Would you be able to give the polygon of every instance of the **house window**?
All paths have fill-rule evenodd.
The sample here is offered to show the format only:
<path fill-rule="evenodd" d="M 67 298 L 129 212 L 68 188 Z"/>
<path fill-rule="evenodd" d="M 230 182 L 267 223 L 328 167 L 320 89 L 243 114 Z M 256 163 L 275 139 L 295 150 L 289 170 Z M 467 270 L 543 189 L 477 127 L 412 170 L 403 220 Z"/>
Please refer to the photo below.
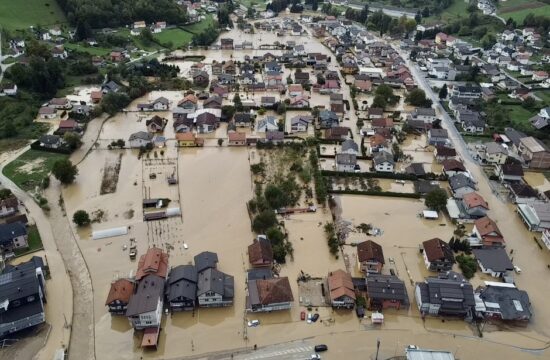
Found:
<path fill-rule="evenodd" d="M 33 296 L 28 296 L 27 298 L 27 302 L 31 302 L 35 300 L 35 297 Z"/>

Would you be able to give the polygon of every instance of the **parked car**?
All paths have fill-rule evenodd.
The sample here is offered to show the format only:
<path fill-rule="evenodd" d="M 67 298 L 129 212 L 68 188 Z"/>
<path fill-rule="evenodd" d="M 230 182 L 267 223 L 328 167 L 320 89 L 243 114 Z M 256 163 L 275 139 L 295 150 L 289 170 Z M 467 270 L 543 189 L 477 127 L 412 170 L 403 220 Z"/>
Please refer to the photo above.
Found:
<path fill-rule="evenodd" d="M 323 352 L 328 350 L 328 349 L 327 345 L 323 344 L 318 344 L 320 345 L 315 345 L 314 350 L 316 352 Z"/>
<path fill-rule="evenodd" d="M 311 319 L 312 322 L 316 322 L 319 318 L 319 314 L 317 313 L 313 315 Z"/>
<path fill-rule="evenodd" d="M 321 358 L 322 357 L 318 354 L 312 354 L 310 358 L 311 359 L 316 359 L 320 360 Z"/>
<path fill-rule="evenodd" d="M 365 311 L 363 306 L 357 306 L 356 309 L 356 314 L 358 318 L 363 318 L 365 315 Z"/>
<path fill-rule="evenodd" d="M 514 266 L 514 271 L 518 274 L 520 274 L 522 271 L 520 267 L 516 266 Z"/>
<path fill-rule="evenodd" d="M 248 327 L 255 327 L 260 325 L 260 321 L 258 320 L 251 320 L 249 321 L 248 322 Z"/>

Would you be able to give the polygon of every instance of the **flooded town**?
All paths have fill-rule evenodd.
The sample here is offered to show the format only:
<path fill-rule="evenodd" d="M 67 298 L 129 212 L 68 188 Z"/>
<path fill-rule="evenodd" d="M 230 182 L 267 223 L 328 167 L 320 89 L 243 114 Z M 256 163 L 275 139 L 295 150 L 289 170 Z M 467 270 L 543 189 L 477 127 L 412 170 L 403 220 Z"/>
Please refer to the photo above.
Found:
<path fill-rule="evenodd" d="M 493 1 L 451 1 L 443 6 L 428 0 L 425 10 L 400 3 L 285 1 L 200 2 L 161 0 L 155 10 L 148 0 L 131 11 L 126 0 L 120 3 L 120 18 L 107 21 L 77 0 L 58 1 L 47 15 L 55 25 L 25 26 L 8 22 L 0 42 L 0 134 L 0 163 L 0 359 L 476 359 L 542 359 L 550 357 L 550 310 L 545 306 L 550 295 L 550 71 L 548 6 L 527 6 L 498 8 Z M 16 116 L 9 127 L 1 118 Z M 449 18 L 452 10 L 466 16 Z"/>

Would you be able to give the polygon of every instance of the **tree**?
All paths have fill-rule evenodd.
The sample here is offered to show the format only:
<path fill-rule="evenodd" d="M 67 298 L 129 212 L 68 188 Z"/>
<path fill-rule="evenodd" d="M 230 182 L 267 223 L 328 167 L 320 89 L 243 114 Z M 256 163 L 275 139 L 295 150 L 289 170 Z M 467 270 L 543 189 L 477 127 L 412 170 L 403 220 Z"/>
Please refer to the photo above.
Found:
<path fill-rule="evenodd" d="M 273 210 L 264 210 L 257 215 L 253 220 L 252 227 L 255 232 L 259 234 L 264 233 L 271 227 L 277 224 L 277 219 L 275 214 Z"/>
<path fill-rule="evenodd" d="M 318 0 L 313 0 L 311 4 L 312 8 L 313 11 L 317 11 L 318 9 Z"/>
<path fill-rule="evenodd" d="M 446 99 L 448 95 L 448 91 L 446 83 L 441 87 L 441 88 L 438 95 L 440 99 Z"/>
<path fill-rule="evenodd" d="M 78 170 L 76 166 L 72 164 L 69 159 L 63 159 L 61 160 L 57 160 L 54 164 L 52 170 L 53 175 L 63 184 L 71 184 L 74 180 L 78 174 Z"/>
<path fill-rule="evenodd" d="M 283 102 L 279 102 L 278 106 L 277 107 L 277 113 L 280 115 L 284 114 L 286 111 L 286 104 Z"/>
<path fill-rule="evenodd" d="M 65 143 L 69 146 L 69 148 L 74 150 L 78 148 L 82 145 L 82 142 L 79 135 L 73 132 L 68 132 L 64 134 L 63 139 Z"/>
<path fill-rule="evenodd" d="M 419 9 L 415 15 L 415 21 L 419 24 L 420 24 L 422 19 L 422 15 Z"/>
<path fill-rule="evenodd" d="M 288 199 L 286 195 L 280 188 L 272 184 L 268 184 L 264 191 L 264 196 L 269 206 L 273 209 L 277 209 L 286 206 L 288 203 Z"/>
<path fill-rule="evenodd" d="M 523 107 L 527 109 L 532 109 L 536 106 L 536 102 L 534 98 L 530 96 L 523 101 L 522 106 Z"/>
<path fill-rule="evenodd" d="M 86 226 L 90 224 L 91 220 L 88 213 L 86 211 L 82 210 L 77 210 L 73 215 L 73 222 L 79 227 Z"/>
<path fill-rule="evenodd" d="M 405 100 L 408 103 L 414 106 L 428 107 L 431 106 L 431 100 L 427 99 L 425 93 L 422 89 L 417 88 L 409 92 Z"/>
<path fill-rule="evenodd" d="M 152 33 L 149 28 L 145 28 L 141 30 L 140 35 L 140 36 L 145 43 L 148 44 L 153 43 L 155 40 Z"/>
<path fill-rule="evenodd" d="M 380 95 L 376 95 L 373 100 L 372 107 L 375 108 L 380 108 L 384 109 L 387 105 L 387 102 L 384 97 Z"/>
<path fill-rule="evenodd" d="M 123 93 L 109 93 L 102 97 L 101 105 L 102 109 L 106 112 L 111 115 L 115 114 L 121 110 L 131 102 L 131 100 L 127 94 Z"/>
<path fill-rule="evenodd" d="M 446 191 L 442 189 L 435 189 L 427 194 L 425 200 L 425 204 L 428 208 L 433 210 L 440 211 L 444 210 L 446 207 L 448 196 Z"/>
<path fill-rule="evenodd" d="M 91 28 L 87 22 L 82 20 L 78 20 L 74 36 L 75 40 L 80 41 L 85 40 L 91 37 L 93 33 Z"/>
<path fill-rule="evenodd" d="M 12 196 L 12 191 L 10 189 L 4 188 L 5 189 L 0 189 L 0 200 L 3 200 L 11 196 Z"/>

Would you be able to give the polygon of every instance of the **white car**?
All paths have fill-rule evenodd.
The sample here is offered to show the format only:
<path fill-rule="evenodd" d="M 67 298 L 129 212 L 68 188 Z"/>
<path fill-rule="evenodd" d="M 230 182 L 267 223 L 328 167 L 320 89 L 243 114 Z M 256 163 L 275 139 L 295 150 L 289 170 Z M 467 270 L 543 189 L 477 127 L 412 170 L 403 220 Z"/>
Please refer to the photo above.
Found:
<path fill-rule="evenodd" d="M 311 359 L 318 359 L 320 360 L 321 358 L 322 357 L 318 354 L 312 354 L 310 358 Z"/>
<path fill-rule="evenodd" d="M 520 267 L 516 266 L 514 266 L 514 271 L 518 274 L 520 274 L 522 271 Z"/>
<path fill-rule="evenodd" d="M 248 327 L 255 327 L 260 325 L 260 321 L 258 320 L 251 320 L 249 321 L 248 322 Z"/>

